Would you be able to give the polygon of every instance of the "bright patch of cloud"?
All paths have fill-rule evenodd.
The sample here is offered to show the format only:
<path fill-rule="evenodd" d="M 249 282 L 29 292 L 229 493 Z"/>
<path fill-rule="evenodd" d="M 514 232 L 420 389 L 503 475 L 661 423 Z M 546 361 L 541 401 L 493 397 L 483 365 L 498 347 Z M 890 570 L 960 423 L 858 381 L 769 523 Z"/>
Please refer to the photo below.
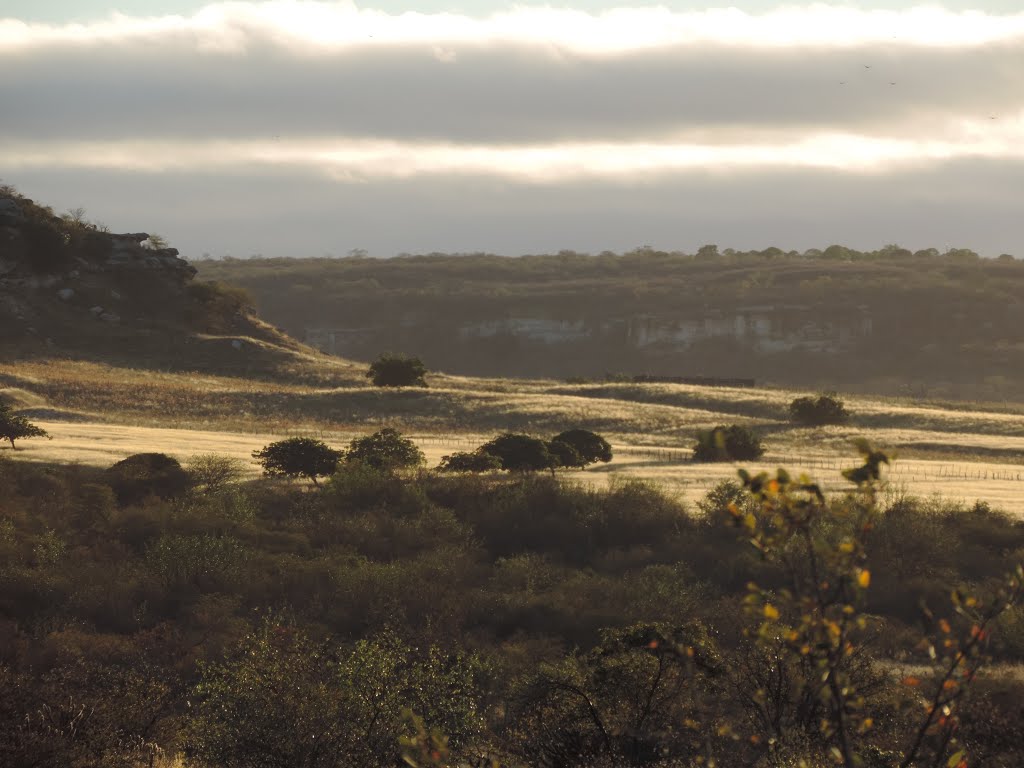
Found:
<path fill-rule="evenodd" d="M 449 13 L 434 14 L 408 13 L 391 15 L 370 9 L 358 9 L 353 3 L 276 0 L 264 3 L 234 2 L 211 4 L 193 15 L 137 18 L 117 14 L 95 23 L 62 25 L 29 24 L 12 19 L 0 20 L 0 51 L 65 43 L 109 43 L 171 35 L 192 37 L 199 49 L 239 53 L 254 39 L 272 39 L 282 45 L 308 51 L 372 45 L 515 43 L 546 46 L 585 54 L 613 54 L 648 48 L 709 43 L 749 47 L 834 47 L 887 43 L 918 46 L 978 46 L 1024 39 L 1024 14 L 997 15 L 974 11 L 952 12 L 930 5 L 904 10 L 868 10 L 819 4 L 802 7 L 787 7 L 761 14 L 750 14 L 733 7 L 678 13 L 662 7 L 622 8 L 596 13 L 546 7 L 521 7 L 481 19 Z"/>
<path fill-rule="evenodd" d="M 502 146 L 386 141 L 367 139 L 331 139 L 284 141 L 155 141 L 8 143 L 0 150 L 0 165 L 11 169 L 57 167 L 88 167 L 146 171 L 179 170 L 201 171 L 221 167 L 255 170 L 269 166 L 289 166 L 316 170 L 339 179 L 352 180 L 461 174 L 488 175 L 550 183 L 589 177 L 608 178 L 658 175 L 710 170 L 802 168 L 822 168 L 853 172 L 893 171 L 907 165 L 972 158 L 1024 158 L 1024 114 L 997 124 L 979 121 L 962 121 L 947 137 L 918 140 L 836 133 L 813 134 L 788 142 L 732 144 L 626 143 L 581 142 L 518 146 Z"/>

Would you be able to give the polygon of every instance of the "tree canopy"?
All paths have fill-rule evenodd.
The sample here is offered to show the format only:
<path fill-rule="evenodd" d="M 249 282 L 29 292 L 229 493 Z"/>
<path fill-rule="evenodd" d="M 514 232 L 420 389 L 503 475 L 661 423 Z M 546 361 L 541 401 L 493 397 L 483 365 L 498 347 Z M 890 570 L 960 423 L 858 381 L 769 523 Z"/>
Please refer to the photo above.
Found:
<path fill-rule="evenodd" d="M 10 405 L 0 403 L 0 440 L 6 440 L 10 442 L 12 449 L 16 449 L 15 440 L 36 437 L 50 437 L 48 433 L 40 427 L 33 424 L 25 417 L 14 413 Z"/>
<path fill-rule="evenodd" d="M 416 357 L 408 357 L 401 355 L 383 354 L 371 364 L 365 376 L 377 387 L 402 387 L 409 386 L 428 387 L 425 378 L 427 370 L 422 361 Z"/>
<path fill-rule="evenodd" d="M 294 437 L 272 443 L 258 451 L 254 451 L 252 455 L 263 468 L 266 474 L 291 477 L 306 477 L 318 484 L 317 478 L 333 474 L 344 453 L 331 448 L 321 440 L 305 437 Z"/>
<path fill-rule="evenodd" d="M 404 437 L 397 430 L 389 427 L 367 436 L 352 440 L 345 456 L 346 462 L 359 462 L 377 469 L 393 469 L 415 467 L 425 463 L 425 456 L 412 440 Z"/>

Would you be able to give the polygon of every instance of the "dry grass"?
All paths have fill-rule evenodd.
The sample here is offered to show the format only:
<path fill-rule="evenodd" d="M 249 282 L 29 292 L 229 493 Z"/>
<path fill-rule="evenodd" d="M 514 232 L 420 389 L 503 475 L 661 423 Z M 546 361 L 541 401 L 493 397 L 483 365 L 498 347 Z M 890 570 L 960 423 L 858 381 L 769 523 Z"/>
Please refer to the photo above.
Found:
<path fill-rule="evenodd" d="M 197 453 L 221 453 L 250 461 L 250 451 L 290 434 L 315 434 L 340 447 L 354 437 L 390 424 L 416 436 L 433 466 L 443 454 L 475 447 L 497 432 L 512 430 L 547 435 L 578 425 L 604 433 L 619 451 L 614 462 L 568 476 L 601 485 L 614 476 L 653 480 L 693 500 L 718 481 L 736 477 L 732 465 L 693 465 L 683 460 L 695 430 L 721 423 L 744 423 L 760 431 L 769 452 L 754 468 L 804 470 L 834 490 L 846 487 L 839 470 L 856 461 L 849 440 L 861 435 L 899 456 L 890 477 L 912 494 L 936 493 L 969 503 L 980 499 L 1024 516 L 1024 432 L 1017 409 L 988 407 L 949 409 L 937 405 L 862 397 L 846 398 L 854 417 L 850 426 L 813 429 L 795 427 L 786 420 L 787 403 L 802 393 L 792 390 L 717 388 L 667 384 L 617 384 L 569 385 L 551 381 L 486 379 L 432 375 L 430 389 L 383 390 L 365 386 L 362 366 L 332 361 L 319 379 L 314 369 L 273 379 L 152 371 L 81 362 L 47 361 L 15 364 L 0 372 L 0 397 L 7 397 L 55 436 L 53 442 L 25 441 L 23 451 L 3 453 L 26 460 L 73 461 L 104 466 L 135 452 L 159 450 L 183 459 Z"/>

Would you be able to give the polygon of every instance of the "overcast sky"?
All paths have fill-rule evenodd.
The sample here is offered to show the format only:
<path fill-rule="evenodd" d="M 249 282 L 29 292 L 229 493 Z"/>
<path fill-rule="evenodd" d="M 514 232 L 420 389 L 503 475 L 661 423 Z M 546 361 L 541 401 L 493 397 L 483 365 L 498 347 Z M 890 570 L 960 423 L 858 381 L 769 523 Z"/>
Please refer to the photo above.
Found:
<path fill-rule="evenodd" d="M 485 2 L 280 2 L 199 3 L 192 0 L 2 0 L 0 15 L 0 179 L 59 211 L 79 207 L 113 229 L 159 233 L 188 256 L 341 255 L 356 247 L 384 257 L 398 252 L 459 251 L 524 252 L 625 250 L 640 245 L 692 251 L 705 242 L 736 248 L 881 247 L 971 247 L 986 255 L 1024 252 L 1024 14 L 1001 0 L 915 7 L 890 0 L 846 6 L 745 3 L 742 10 L 681 1 L 643 8 L 596 0 L 553 7 Z"/>

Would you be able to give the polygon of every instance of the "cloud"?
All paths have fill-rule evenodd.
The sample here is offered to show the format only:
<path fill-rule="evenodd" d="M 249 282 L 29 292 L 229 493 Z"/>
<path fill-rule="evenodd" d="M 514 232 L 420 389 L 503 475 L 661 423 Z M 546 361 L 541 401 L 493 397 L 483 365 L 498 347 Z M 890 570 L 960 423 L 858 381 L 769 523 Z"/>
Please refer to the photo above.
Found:
<path fill-rule="evenodd" d="M 751 15 L 731 8 L 678 14 L 662 8 L 627 8 L 599 13 L 528 7 L 480 18 L 449 14 L 388 14 L 344 3 L 282 2 L 213 4 L 190 16 L 126 17 L 61 27 L 0 19 L 0 163 L 5 179 L 60 210 L 81 205 L 116 229 L 153 228 L 188 253 L 315 255 L 362 246 L 374 252 L 487 249 L 503 252 L 623 249 L 642 244 L 688 248 L 710 241 L 733 247 L 811 247 L 839 241 L 861 248 L 899 241 L 911 247 L 965 245 L 992 253 L 1014 250 L 1024 158 L 1024 14 L 955 13 L 936 8 L 876 12 L 816 5 Z"/>
<path fill-rule="evenodd" d="M 728 143 L 805 132 L 859 133 L 879 139 L 943 138 L 963 119 L 1012 118 L 1024 105 L 1024 17 L 916 10 L 901 13 L 813 7 L 754 16 L 731 10 L 676 15 L 663 9 L 621 10 L 598 14 L 530 8 L 477 20 L 448 14 L 388 15 L 334 3 L 269 3 L 211 5 L 194 16 L 141 19 L 116 16 L 99 24 L 53 27 L 0 22 L 0 138 L 67 139 L 174 138 L 193 139 L 363 137 L 392 140 L 511 144 L 604 141 Z"/>
<path fill-rule="evenodd" d="M 83 205 L 89 218 L 104 222 L 114 230 L 159 232 L 191 259 L 207 252 L 217 255 L 318 256 L 364 247 L 376 256 L 437 251 L 462 252 L 487 251 L 508 254 L 555 252 L 563 248 L 595 253 L 607 249 L 622 251 L 647 243 L 657 248 L 693 250 L 710 241 L 722 247 L 803 249 L 839 243 L 859 248 L 877 248 L 892 242 L 911 248 L 970 247 L 986 255 L 1021 252 L 1018 222 L 1024 161 L 961 160 L 884 175 L 842 175 L 825 169 L 783 168 L 722 174 L 704 170 L 683 176 L 567 180 L 564 184 L 540 184 L 479 174 L 373 179 L 357 184 L 339 184 L 310 170 L 284 167 L 201 172 L 126 173 L 91 169 L 26 169 L 4 178 L 29 196 L 53 205 L 58 212 Z"/>

